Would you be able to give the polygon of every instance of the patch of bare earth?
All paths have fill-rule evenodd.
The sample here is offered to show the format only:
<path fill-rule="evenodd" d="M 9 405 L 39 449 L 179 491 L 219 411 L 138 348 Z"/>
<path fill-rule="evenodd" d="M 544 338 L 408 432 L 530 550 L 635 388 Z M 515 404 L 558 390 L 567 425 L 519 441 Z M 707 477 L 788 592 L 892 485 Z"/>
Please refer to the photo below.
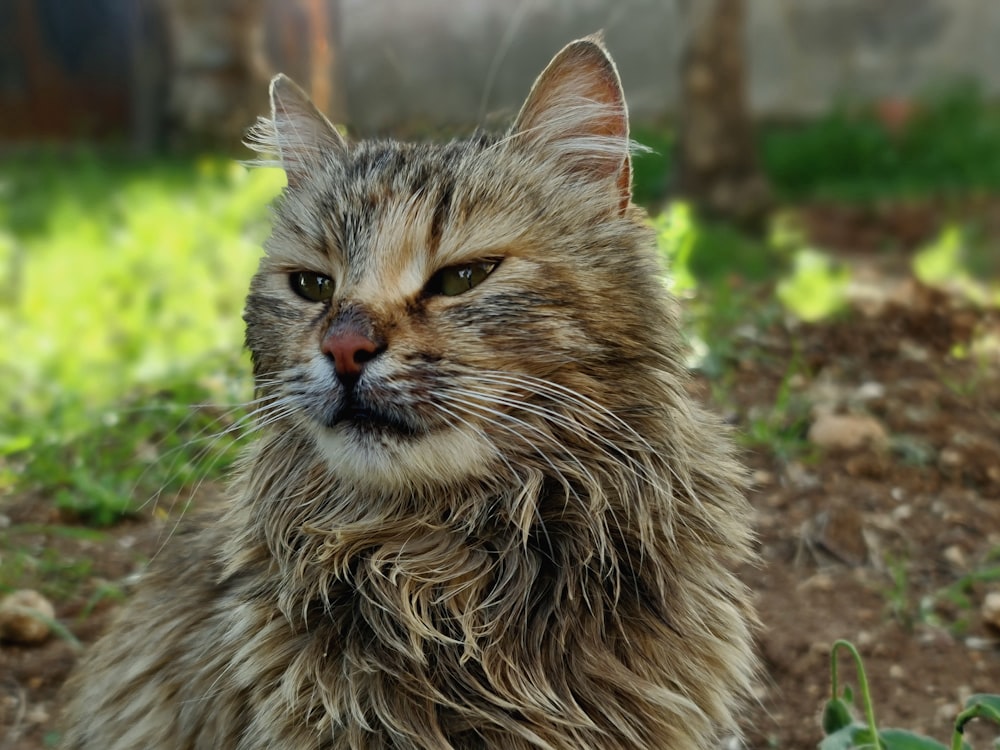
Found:
<path fill-rule="evenodd" d="M 752 496 L 762 564 L 742 572 L 755 594 L 763 626 L 758 639 L 763 672 L 757 703 L 745 717 L 748 748 L 814 748 L 820 740 L 819 713 L 829 691 L 829 648 L 836 639 L 851 639 L 865 658 L 879 722 L 948 738 L 954 714 L 969 693 L 1000 692 L 1000 633 L 985 621 L 981 607 L 988 593 L 1000 587 L 987 573 L 1000 566 L 1000 360 L 985 344 L 1000 333 L 1000 313 L 976 308 L 956 295 L 922 287 L 908 275 L 908 252 L 935 234 L 934 207 L 870 210 L 827 206 L 804 212 L 805 225 L 822 246 L 842 251 L 858 271 L 853 311 L 848 317 L 813 325 L 780 322 L 739 345 L 740 358 L 722 405 L 746 434 L 756 418 L 798 405 L 805 417 L 792 437 L 792 452 L 751 446 L 746 453 L 756 481 Z M 90 566 L 69 591 L 55 594 L 57 617 L 84 645 L 96 638 L 117 600 L 98 596 L 104 582 L 121 581 L 158 550 L 174 521 L 145 516 L 123 523 L 98 540 L 77 539 L 39 529 L 16 540 L 48 560 L 88 561 Z M 0 644 L 0 749 L 39 750 L 54 727 L 59 688 L 78 655 L 69 639 L 54 637 L 38 648 Z M 40 498 L 7 498 L 0 508 L 12 527 L 63 523 Z M 34 585 L 44 589 L 66 572 L 40 568 Z M 809 441 L 809 431 L 822 419 L 833 432 L 820 439 L 822 449 Z"/>
<path fill-rule="evenodd" d="M 0 566 L 5 566 L 5 579 L 11 579 L 11 566 L 16 566 L 18 586 L 40 591 L 55 604 L 56 619 L 67 632 L 53 635 L 39 645 L 22 645 L 0 640 L 0 750 L 35 750 L 55 746 L 60 690 L 82 649 L 99 637 L 122 598 L 128 594 L 131 575 L 152 559 L 169 539 L 180 515 L 151 509 L 123 521 L 111 529 L 89 532 L 77 526 L 77 519 L 56 510 L 43 498 L 32 495 L 0 499 Z M 205 483 L 199 491 L 202 502 L 218 502 L 219 487 Z M 180 497 L 161 500 L 156 508 L 179 510 L 187 499 Z M 76 527 L 87 533 L 73 533 Z"/>
<path fill-rule="evenodd" d="M 806 404 L 809 432 L 803 426 L 804 452 L 784 463 L 764 450 L 750 452 L 757 483 L 753 496 L 763 564 L 743 574 L 756 595 L 763 626 L 759 639 L 766 679 L 746 723 L 749 748 L 812 748 L 820 741 L 819 713 L 829 693 L 830 644 L 843 637 L 856 643 L 865 661 L 879 723 L 925 733 L 950 742 L 953 718 L 969 694 L 1000 691 L 1000 631 L 985 621 L 981 609 L 988 592 L 1000 589 L 996 574 L 1000 560 L 1000 351 L 987 345 L 1000 335 L 1000 311 L 980 309 L 954 295 L 927 288 L 905 275 L 905 246 L 930 233 L 924 220 L 909 207 L 900 215 L 861 215 L 859 232 L 870 248 L 894 237 L 897 251 L 886 259 L 872 253 L 851 265 L 866 267 L 867 283 L 848 318 L 816 325 L 779 326 L 760 337 L 768 342 L 768 351 L 747 353 L 750 363 L 738 369 L 733 391 L 743 425 L 761 404 L 776 403 L 781 386 Z M 828 236 L 827 247 L 856 252 L 850 233 L 851 215 L 822 209 L 807 218 Z M 844 417 L 842 445 L 835 438 L 823 449 L 809 443 L 818 422 L 834 424 Z M 978 728 L 973 735 L 992 738 L 1000 728 Z M 841 677 L 853 676 L 853 666 L 843 661 Z"/>

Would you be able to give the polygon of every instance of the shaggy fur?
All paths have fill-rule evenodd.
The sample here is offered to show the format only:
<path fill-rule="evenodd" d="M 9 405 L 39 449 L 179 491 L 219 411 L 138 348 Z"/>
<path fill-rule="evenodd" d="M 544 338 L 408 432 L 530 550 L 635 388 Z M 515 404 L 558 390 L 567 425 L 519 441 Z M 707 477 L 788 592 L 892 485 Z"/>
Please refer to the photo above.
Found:
<path fill-rule="evenodd" d="M 734 726 L 734 710 L 752 680 L 749 595 L 729 569 L 751 555 L 742 473 L 723 426 L 687 398 L 675 306 L 661 284 L 651 229 L 629 199 L 628 125 L 618 76 L 599 39 L 569 44 L 538 79 L 513 128 L 502 137 L 483 135 L 442 145 L 345 141 L 285 77 L 272 83 L 272 117 L 257 128 L 257 147 L 275 151 L 289 179 L 261 265 L 251 285 L 245 316 L 260 404 L 257 440 L 241 461 L 225 512 L 193 522 L 152 565 L 111 632 L 90 651 L 73 680 L 64 747 L 77 749 L 352 750 L 704 748 Z M 373 345 L 354 383 L 338 377 L 323 343 L 344 329 Z M 332 280 L 332 299 L 313 302 L 294 293 L 289 276 L 303 270 Z M 459 295 L 441 294 L 435 278 L 480 267 L 490 275 Z"/>

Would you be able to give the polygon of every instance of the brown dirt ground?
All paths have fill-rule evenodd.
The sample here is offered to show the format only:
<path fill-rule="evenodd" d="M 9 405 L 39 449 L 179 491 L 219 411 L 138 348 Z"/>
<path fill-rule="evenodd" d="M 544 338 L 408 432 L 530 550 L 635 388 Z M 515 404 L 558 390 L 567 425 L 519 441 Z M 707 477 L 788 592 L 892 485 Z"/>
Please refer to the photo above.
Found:
<path fill-rule="evenodd" d="M 762 624 L 758 639 L 763 671 L 758 700 L 745 721 L 748 748 L 815 748 L 820 739 L 819 714 L 829 691 L 829 649 L 835 639 L 851 639 L 864 656 L 879 722 L 949 739 L 953 716 L 969 693 L 1000 692 L 1000 632 L 985 622 L 980 608 L 988 591 L 999 590 L 1000 537 L 1000 312 L 978 309 L 955 294 L 923 287 L 908 276 L 909 252 L 936 232 L 940 205 L 917 205 L 859 208 L 814 205 L 800 215 L 815 244 L 840 253 L 856 270 L 855 310 L 848 317 L 810 326 L 785 320 L 741 331 L 739 362 L 719 404 L 744 432 L 757 419 L 768 418 L 785 429 L 791 450 L 747 449 L 762 564 L 742 572 L 756 596 Z M 38 586 L 56 598 L 57 617 L 84 645 L 98 634 L 117 598 L 97 595 L 128 575 L 168 537 L 173 520 L 153 514 L 121 524 L 96 541 L 53 532 L 47 525 L 66 523 L 39 497 L 0 498 L 0 521 L 18 529 L 17 546 L 44 561 L 33 574 Z M 0 644 L 0 749 L 33 750 L 50 745 L 60 686 L 78 653 L 67 638 L 53 638 L 39 648 Z M 888 443 L 834 451 L 812 448 L 804 438 L 811 420 L 822 410 L 875 417 L 888 432 Z M 1000 236 L 1000 213 L 994 203 L 977 206 L 970 207 L 991 235 Z M 718 384 L 700 381 L 694 389 L 706 398 L 719 393 Z M 958 343 L 975 354 L 954 356 Z M 65 591 L 55 582 L 69 577 L 74 581 Z M 0 547 L 0 563 L 14 554 Z M 996 733 L 979 729 L 980 741 Z M 841 674 L 853 679 L 846 662 Z"/>

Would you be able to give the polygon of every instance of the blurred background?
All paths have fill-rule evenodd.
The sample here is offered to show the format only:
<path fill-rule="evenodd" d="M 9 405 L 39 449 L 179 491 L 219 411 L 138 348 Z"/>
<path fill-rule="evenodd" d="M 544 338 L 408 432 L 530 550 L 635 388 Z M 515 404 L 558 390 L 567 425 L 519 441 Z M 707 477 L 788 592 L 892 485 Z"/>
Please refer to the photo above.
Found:
<path fill-rule="evenodd" d="M 278 170 L 245 168 L 241 134 L 267 107 L 267 81 L 278 70 L 293 76 L 352 137 L 444 138 L 507 126 L 543 65 L 568 41 L 601 29 L 623 79 L 636 140 L 634 197 L 648 210 L 671 288 L 684 300 L 693 392 L 732 422 L 751 468 L 763 566 L 745 574 L 758 595 L 765 625 L 760 641 L 768 679 L 749 727 L 748 747 L 813 747 L 822 733 L 814 715 L 826 689 L 824 650 L 839 636 L 869 645 L 874 689 L 889 703 L 883 716 L 922 732 L 944 733 L 964 696 L 1000 683 L 1000 165 L 1000 4 L 992 0 L 50 0 L 0 0 L 0 594 L 29 587 L 52 600 L 57 638 L 34 650 L 0 650 L 0 700 L 0 747 L 39 748 L 53 742 L 54 696 L 80 640 L 88 641 L 124 590 L 117 580 L 152 556 L 189 502 L 217 497 L 252 417 L 249 367 L 242 349 L 242 300 L 268 230 L 267 205 L 284 184 Z"/>
<path fill-rule="evenodd" d="M 115 140 L 153 149 L 194 134 L 212 136 L 231 149 L 245 125 L 264 109 L 266 81 L 276 71 L 284 71 L 312 91 L 322 109 L 360 135 L 416 128 L 467 127 L 514 112 L 540 69 L 566 41 L 602 29 L 621 71 L 633 116 L 638 124 L 660 123 L 677 115 L 682 98 L 681 69 L 684 50 L 709 3 L 686 0 L 374 0 L 93 0 L 69 4 L 55 0 L 4 0 L 0 5 L 0 107 L 4 113 L 1 134 L 5 142 L 88 139 Z M 748 106 L 755 117 L 787 120 L 824 115 L 839 105 L 904 100 L 959 81 L 974 83 L 987 99 L 1000 92 L 1000 72 L 995 64 L 995 40 L 1000 32 L 1000 9 L 995 3 L 930 0 L 755 0 L 741 14 Z"/>

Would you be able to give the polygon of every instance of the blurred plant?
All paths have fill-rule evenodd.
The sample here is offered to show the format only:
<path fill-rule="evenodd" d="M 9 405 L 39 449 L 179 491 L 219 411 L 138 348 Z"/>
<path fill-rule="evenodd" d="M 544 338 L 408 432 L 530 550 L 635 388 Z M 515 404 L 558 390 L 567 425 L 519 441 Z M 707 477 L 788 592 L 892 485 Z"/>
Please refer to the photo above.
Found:
<path fill-rule="evenodd" d="M 812 447 L 806 438 L 810 417 L 810 404 L 807 399 L 794 391 L 792 384 L 802 368 L 797 358 L 792 358 L 780 383 L 773 404 L 764 404 L 758 409 L 751 409 L 747 416 L 747 424 L 740 437 L 745 444 L 752 447 L 767 447 L 779 461 L 786 463 L 806 455 Z"/>
<path fill-rule="evenodd" d="M 653 225 L 657 233 L 658 247 L 667 264 L 667 284 L 675 294 L 684 295 L 696 288 L 696 281 L 690 269 L 691 256 L 698 239 L 698 228 L 695 223 L 690 207 L 685 202 L 673 202 L 666 207 L 664 211 L 653 219 Z"/>
<path fill-rule="evenodd" d="M 961 576 L 951 583 L 923 597 L 919 604 L 919 612 L 921 620 L 935 626 L 946 627 L 953 633 L 965 631 L 971 615 L 976 607 L 973 597 L 974 588 L 978 585 L 995 583 L 1000 580 L 1000 567 L 994 560 L 992 565 L 989 560 L 984 565 Z M 942 609 L 947 610 L 947 614 L 942 614 Z"/>
<path fill-rule="evenodd" d="M 16 486 L 38 488 L 61 505 L 97 522 L 109 522 L 128 507 L 137 482 L 151 494 L 172 486 L 165 475 L 187 479 L 209 443 L 208 460 L 228 461 L 225 441 L 205 441 L 239 414 L 220 417 L 207 408 L 191 410 L 189 403 L 238 403 L 249 398 L 249 378 L 231 376 L 242 364 L 242 301 L 268 227 L 267 205 L 284 179 L 277 170 L 252 171 L 225 159 L 121 164 L 84 155 L 6 161 L 0 179 L 7 200 L 0 202 L 0 261 L 13 279 L 12 257 L 18 256 L 15 294 L 0 309 L 0 386 L 8 406 L 0 416 L 0 491 Z"/>
<path fill-rule="evenodd" d="M 922 735 L 904 730 L 878 727 L 863 662 L 855 646 L 848 641 L 837 640 L 831 650 L 831 697 L 824 706 L 821 723 L 825 737 L 818 746 L 820 750 L 972 750 L 963 739 L 965 727 L 971 719 L 982 718 L 1000 725 L 1000 695 L 977 694 L 970 697 L 956 718 L 950 747 Z M 838 677 L 838 653 L 845 649 L 853 658 L 856 668 L 862 708 L 865 718 L 863 722 L 854 719 L 854 695 L 850 687 L 841 688 Z"/>
<path fill-rule="evenodd" d="M 671 179 L 671 154 L 675 147 L 675 134 L 669 129 L 646 128 L 639 126 L 632 131 L 631 137 L 640 147 L 632 150 L 633 199 L 635 203 L 649 208 L 651 212 L 657 211 L 667 197 Z"/>
<path fill-rule="evenodd" d="M 846 292 L 850 277 L 849 269 L 836 263 L 828 256 L 812 248 L 805 247 L 795 252 L 791 274 L 780 280 L 777 286 L 777 294 L 782 303 L 799 318 L 807 322 L 814 322 L 828 317 L 843 309 L 846 303 Z"/>
<path fill-rule="evenodd" d="M 969 231 L 963 226 L 953 223 L 947 223 L 934 240 L 923 247 L 915 254 L 912 263 L 914 274 L 921 282 L 930 286 L 945 287 L 956 291 L 976 304 L 985 305 L 1000 305 L 1000 278 L 989 279 L 986 271 L 979 271 L 978 267 L 986 266 L 987 261 L 977 256 L 988 252 L 992 259 L 996 251 L 994 246 L 976 246 L 971 240 Z"/>
<path fill-rule="evenodd" d="M 1000 112 L 988 105 L 974 85 L 958 84 L 909 103 L 906 119 L 888 127 L 877 108 L 845 108 L 804 126 L 768 128 L 760 137 L 765 171 L 779 192 L 788 197 L 830 197 L 865 200 L 887 195 L 942 194 L 979 188 L 1000 189 Z"/>

